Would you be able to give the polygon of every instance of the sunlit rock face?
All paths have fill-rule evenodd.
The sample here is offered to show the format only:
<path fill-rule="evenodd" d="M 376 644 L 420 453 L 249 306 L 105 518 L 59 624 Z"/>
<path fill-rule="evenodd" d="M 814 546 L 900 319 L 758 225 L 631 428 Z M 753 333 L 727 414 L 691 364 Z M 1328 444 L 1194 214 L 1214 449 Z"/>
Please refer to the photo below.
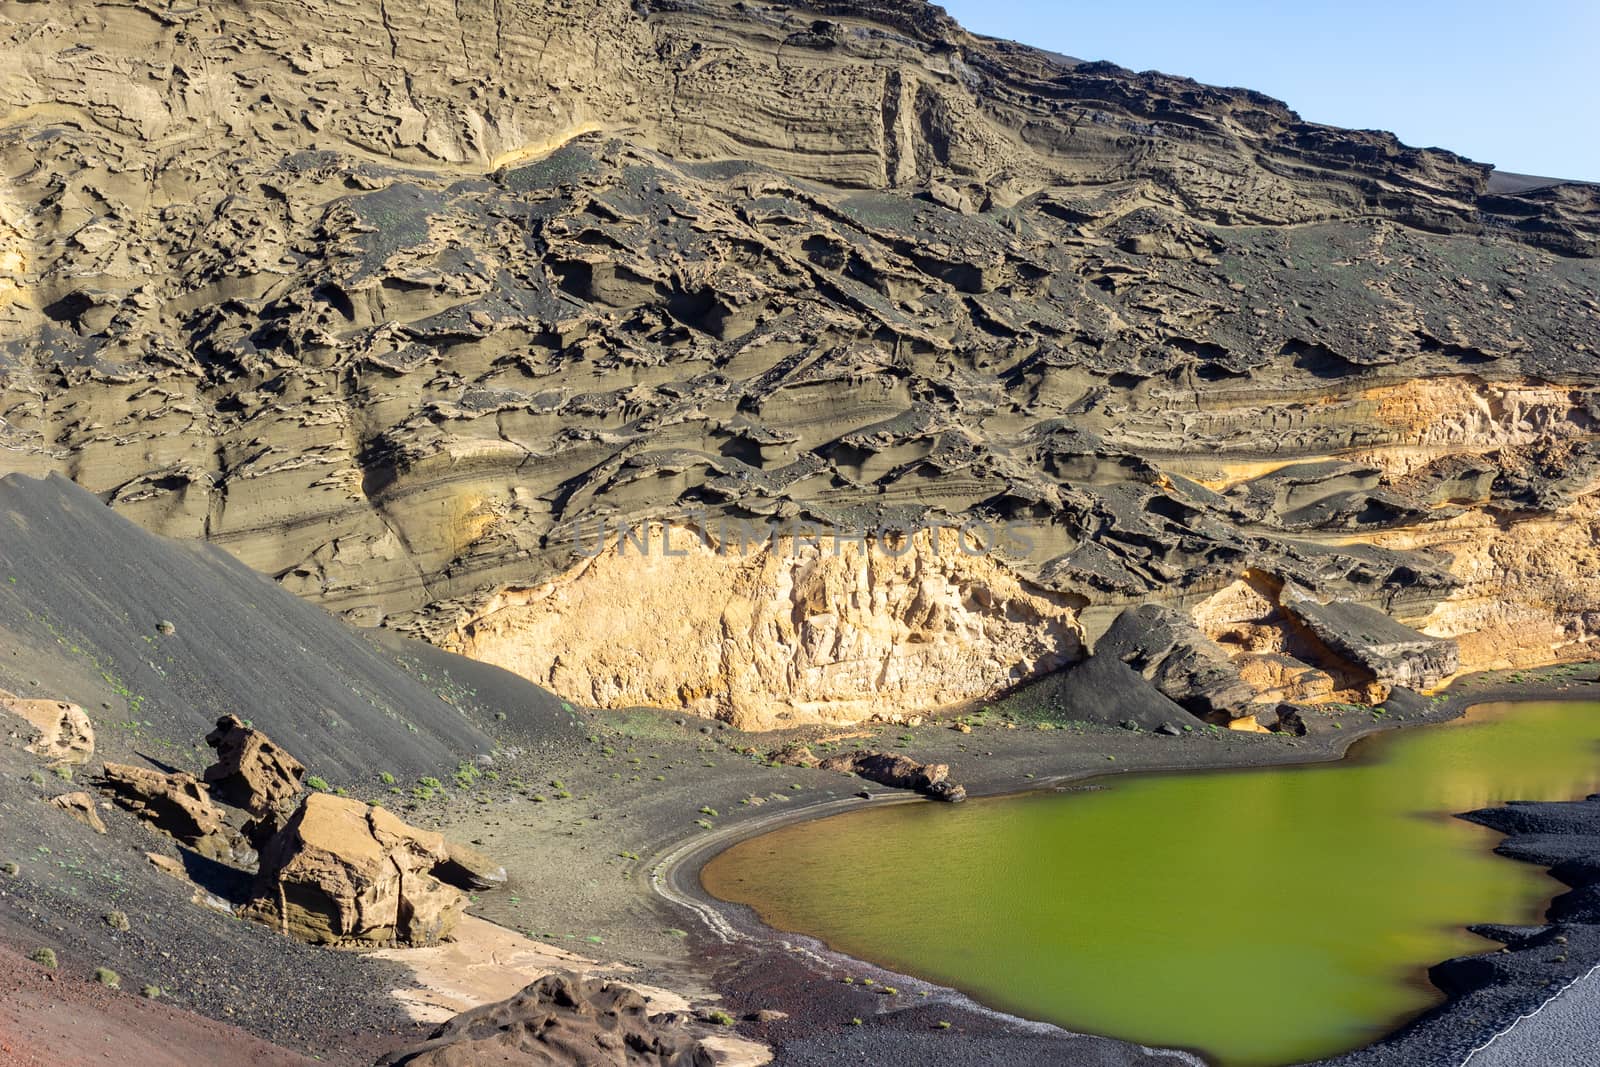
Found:
<path fill-rule="evenodd" d="M 911 714 L 985 695 L 1077 657 L 1126 606 L 1155 601 L 1189 611 L 1254 574 L 1328 602 L 1353 601 L 1458 644 L 1462 669 L 1597 654 L 1600 588 L 1593 577 L 1600 210 L 1593 187 L 1558 184 L 1507 195 L 1482 165 L 1376 134 L 1310 125 L 1266 96 L 1074 61 L 972 36 L 918 0 L 799 4 L 342 0 L 165 7 L 0 1 L 0 471 L 61 471 L 157 532 L 209 539 L 327 608 L 496 656 L 582 702 L 638 700 L 761 723 Z M 828 609 L 779 625 L 796 564 L 689 557 L 700 590 L 662 677 L 628 665 L 645 603 L 670 616 L 658 559 L 585 560 L 571 532 L 599 521 L 690 527 L 771 516 L 845 530 L 970 517 L 1024 531 L 980 573 L 869 563 L 870 581 L 818 564 Z M 1284 648 L 1229 646 L 1263 701 L 1356 698 L 1376 681 Z M 526 597 L 547 586 L 587 606 L 568 620 Z M 1026 609 L 1016 621 L 964 597 L 969 586 Z M 727 611 L 751 615 L 749 635 L 711 637 Z M 901 591 L 878 606 L 853 604 L 872 581 Z M 940 621 L 916 622 L 925 581 Z"/>
<path fill-rule="evenodd" d="M 703 531 L 659 526 L 615 541 L 583 564 L 535 588 L 502 591 L 443 641 L 448 647 L 512 670 L 594 707 L 681 706 L 753 730 L 811 721 L 852 722 L 871 717 L 899 720 L 917 709 L 947 707 L 994 696 L 1032 677 L 1077 661 L 1083 652 L 1075 598 L 1050 593 L 1021 580 L 1008 566 L 962 542 L 958 531 L 928 532 L 882 544 L 853 539 L 783 537 L 757 545 L 717 541 Z"/>

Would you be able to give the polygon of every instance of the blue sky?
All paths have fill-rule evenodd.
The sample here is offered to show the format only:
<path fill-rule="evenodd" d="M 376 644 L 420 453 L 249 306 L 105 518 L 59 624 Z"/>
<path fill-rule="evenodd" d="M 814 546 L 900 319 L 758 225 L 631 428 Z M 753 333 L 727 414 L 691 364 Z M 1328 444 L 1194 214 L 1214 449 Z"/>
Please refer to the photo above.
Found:
<path fill-rule="evenodd" d="M 1284 100 L 1307 120 L 1349 127 L 1388 129 L 1411 145 L 1444 147 L 1506 170 L 1600 181 L 1600 0 L 1388 0 L 1301 0 L 1143 0 L 938 0 L 966 28 L 1090 60 L 1106 59 L 1135 70 L 1156 69 L 1210 83 L 1252 88 Z"/>

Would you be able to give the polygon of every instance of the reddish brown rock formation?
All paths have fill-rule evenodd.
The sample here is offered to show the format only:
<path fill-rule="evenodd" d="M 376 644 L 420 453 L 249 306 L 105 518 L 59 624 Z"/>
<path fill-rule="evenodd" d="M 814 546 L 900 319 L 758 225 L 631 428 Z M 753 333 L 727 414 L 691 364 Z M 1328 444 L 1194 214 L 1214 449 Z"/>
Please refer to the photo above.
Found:
<path fill-rule="evenodd" d="M 247 725 L 234 715 L 224 715 L 204 740 L 217 752 L 217 762 L 204 770 L 204 779 L 217 799 L 247 811 L 253 817 L 245 832 L 259 848 L 288 821 L 306 771 L 301 763 L 267 738 L 263 732 Z"/>
<path fill-rule="evenodd" d="M 208 857 L 227 860 L 245 847 L 225 822 L 222 814 L 215 806 L 206 787 L 192 775 L 182 772 L 168 774 L 129 765 L 105 763 L 101 785 L 116 803 L 149 822 L 153 826 Z"/>
<path fill-rule="evenodd" d="M 382 808 L 323 793 L 312 793 L 280 833 L 265 847 L 252 897 L 240 913 L 276 927 L 285 934 L 314 943 L 345 945 L 397 943 L 412 945 L 431 945 L 449 933 L 466 902 L 462 893 L 432 877 L 430 870 L 449 858 L 442 835 L 412 827 Z"/>
<path fill-rule="evenodd" d="M 462 1013 L 436 1030 L 426 1043 L 383 1056 L 377 1067 L 486 1067 L 515 1064 L 519 1067 L 613 1067 L 707 1067 L 715 1061 L 686 1017 L 670 1014 L 651 1015 L 639 991 L 608 981 L 558 973 L 541 978 L 513 997 Z"/>
<path fill-rule="evenodd" d="M 60 765 L 82 765 L 92 757 L 95 745 L 95 736 L 92 724 L 82 708 L 74 703 L 45 699 L 26 699 L 0 689 L 0 710 L 22 720 L 29 736 L 27 746 L 28 751 Z"/>

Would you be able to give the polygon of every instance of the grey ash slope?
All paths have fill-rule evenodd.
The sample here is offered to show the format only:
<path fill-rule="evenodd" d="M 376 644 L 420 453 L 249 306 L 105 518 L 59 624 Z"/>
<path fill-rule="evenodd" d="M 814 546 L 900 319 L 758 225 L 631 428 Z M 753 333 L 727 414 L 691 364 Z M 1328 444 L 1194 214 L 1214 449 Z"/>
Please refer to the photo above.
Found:
<path fill-rule="evenodd" d="M 345 623 L 295 597 L 218 548 L 160 538 L 145 532 L 64 478 L 34 479 L 12 475 L 0 480 L 0 686 L 25 695 L 65 698 L 85 705 L 98 728 L 106 755 L 129 750 L 196 771 L 184 745 L 197 744 L 219 715 L 230 711 L 256 723 L 306 763 L 313 773 L 335 782 L 372 775 L 377 757 L 394 773 L 430 773 L 494 744 L 465 713 Z M 174 624 L 171 635 L 160 632 L 163 620 Z"/>

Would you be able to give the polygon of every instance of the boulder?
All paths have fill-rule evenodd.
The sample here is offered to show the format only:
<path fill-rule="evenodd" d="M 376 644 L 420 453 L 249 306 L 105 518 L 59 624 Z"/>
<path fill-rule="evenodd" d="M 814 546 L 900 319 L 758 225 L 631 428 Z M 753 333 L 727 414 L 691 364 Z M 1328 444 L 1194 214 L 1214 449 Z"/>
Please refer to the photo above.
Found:
<path fill-rule="evenodd" d="M 650 1014 L 643 996 L 633 988 L 602 979 L 584 979 L 570 973 L 555 973 L 539 979 L 508 999 L 469 1010 L 441 1025 L 426 1042 L 390 1053 L 378 1061 L 377 1067 L 472 1067 L 515 1063 L 521 1067 L 564 1067 L 578 1063 L 590 1067 L 702 1067 L 719 1061 L 701 1043 L 702 1035 L 687 1017 L 670 1013 Z"/>
<path fill-rule="evenodd" d="M 855 774 L 874 782 L 895 788 L 912 790 L 936 800 L 958 802 L 965 799 L 965 789 L 949 781 L 949 767 L 945 764 L 922 764 L 904 755 L 863 750 L 847 754 L 836 755 L 820 763 L 822 769 Z"/>
<path fill-rule="evenodd" d="M 508 876 L 505 868 L 483 853 L 472 847 L 447 840 L 445 844 L 447 858 L 433 867 L 430 872 L 434 877 L 447 884 L 470 892 L 481 892 L 497 888 L 505 884 Z"/>
<path fill-rule="evenodd" d="M 217 752 L 217 761 L 205 770 L 203 776 L 216 799 L 249 812 L 253 819 L 245 828 L 246 834 L 259 849 L 287 822 L 302 787 L 306 767 L 271 741 L 262 731 L 247 725 L 236 716 L 229 714 L 218 719 L 215 730 L 206 735 L 205 742 Z"/>
<path fill-rule="evenodd" d="M 313 943 L 343 945 L 394 943 L 417 946 L 436 943 L 451 931 L 465 904 L 464 895 L 429 873 L 450 856 L 442 835 L 410 826 L 383 808 L 324 793 L 312 793 L 262 852 L 260 871 L 242 915 L 276 926 L 282 933 Z"/>
<path fill-rule="evenodd" d="M 87 792 L 80 791 L 50 797 L 48 803 L 66 812 L 75 819 L 101 834 L 107 833 L 107 829 L 98 812 L 94 798 Z"/>
<path fill-rule="evenodd" d="M 1384 684 L 1385 696 L 1392 685 L 1421 690 L 1436 686 L 1460 668 L 1459 646 L 1453 639 L 1431 637 L 1400 623 L 1377 609 L 1352 601 L 1334 600 L 1324 604 L 1305 590 L 1288 584 L 1283 591 L 1282 607 L 1292 620 L 1340 661 Z"/>
<path fill-rule="evenodd" d="M 222 814 L 213 803 L 206 786 L 192 775 L 182 772 L 168 774 L 129 765 L 106 763 L 99 785 L 116 803 L 210 859 L 229 860 L 248 849 L 226 823 Z"/>
<path fill-rule="evenodd" d="M 1095 646 L 1095 658 L 1118 659 L 1150 682 L 1167 699 L 1197 716 L 1218 723 L 1258 715 L 1270 710 L 1259 705 L 1257 691 L 1242 678 L 1239 669 L 1227 652 L 1182 613 L 1161 605 L 1145 604 L 1123 610 Z"/>
<path fill-rule="evenodd" d="M 799 742 L 790 742 L 768 753 L 767 758 L 769 762 L 795 767 L 814 768 L 820 766 L 821 762 L 813 753 L 809 747 Z"/>
<path fill-rule="evenodd" d="M 92 724 L 83 709 L 76 704 L 48 699 L 26 699 L 0 689 L 0 709 L 24 721 L 27 725 L 30 737 L 27 750 L 58 765 L 81 765 L 87 763 L 94 753 L 95 737 Z"/>

